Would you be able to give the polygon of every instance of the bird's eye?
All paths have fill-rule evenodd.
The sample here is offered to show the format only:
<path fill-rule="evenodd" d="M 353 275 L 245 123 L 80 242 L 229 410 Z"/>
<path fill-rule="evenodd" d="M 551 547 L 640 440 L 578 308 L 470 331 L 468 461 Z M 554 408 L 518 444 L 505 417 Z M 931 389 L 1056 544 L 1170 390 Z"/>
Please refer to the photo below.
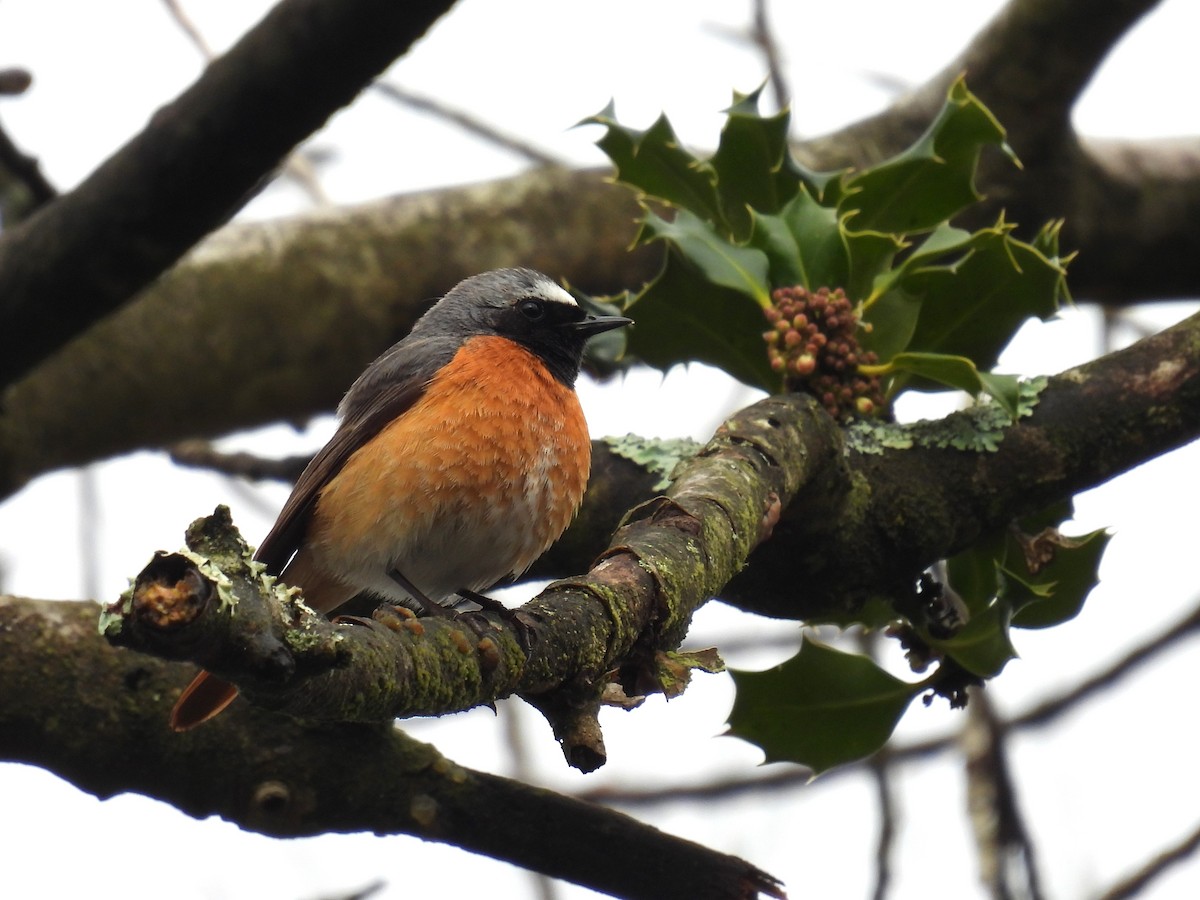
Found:
<path fill-rule="evenodd" d="M 540 301 L 532 299 L 524 299 L 518 305 L 518 309 L 523 316 L 528 320 L 534 322 L 539 321 L 545 317 L 545 309 L 544 304 Z"/>

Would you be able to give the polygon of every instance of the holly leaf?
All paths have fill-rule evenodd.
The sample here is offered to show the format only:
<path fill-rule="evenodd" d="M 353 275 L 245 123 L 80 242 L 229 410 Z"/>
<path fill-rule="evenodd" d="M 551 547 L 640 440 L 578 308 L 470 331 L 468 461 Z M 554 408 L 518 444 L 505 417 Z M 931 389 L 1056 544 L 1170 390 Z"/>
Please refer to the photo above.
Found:
<path fill-rule="evenodd" d="M 998 674 L 1009 661 L 1017 656 L 1008 631 L 1013 611 L 1007 603 L 998 601 L 975 614 L 952 638 L 942 639 L 925 636 L 930 646 L 953 659 L 966 670 L 982 678 L 990 678 Z"/>
<path fill-rule="evenodd" d="M 966 253 L 946 266 L 925 265 L 906 270 L 899 280 L 906 292 L 921 298 L 921 311 L 907 350 L 921 352 L 935 352 L 967 357 L 981 370 L 993 369 L 1000 353 L 1023 323 L 1033 316 L 1045 320 L 1055 314 L 1065 293 L 1065 272 L 1060 260 L 1010 236 L 1011 226 L 1002 222 L 973 236 Z"/>
<path fill-rule="evenodd" d="M 606 127 L 606 134 L 596 142 L 617 168 L 617 179 L 637 189 L 646 195 L 688 210 L 712 223 L 725 224 L 716 184 L 717 177 L 713 167 L 682 148 L 676 135 L 665 115 L 660 116 L 649 129 L 639 130 L 622 125 L 616 121 L 612 102 L 599 113 L 582 120 L 579 124 L 597 124 Z"/>
<path fill-rule="evenodd" d="M 953 590 L 962 600 L 970 616 L 981 614 L 994 602 L 999 590 L 998 560 L 1003 560 L 1006 531 L 1000 530 L 984 536 L 971 547 L 946 560 L 946 568 L 948 581 Z"/>
<path fill-rule="evenodd" d="M 980 153 L 985 146 L 996 146 L 1016 161 L 1005 141 L 1005 131 L 990 112 L 967 88 L 961 78 L 952 85 L 942 110 L 928 129 L 915 144 L 891 159 L 847 179 L 839 210 L 844 213 L 854 212 L 852 223 L 856 229 L 882 232 L 911 233 L 931 230 L 981 198 L 973 182 Z"/>
<path fill-rule="evenodd" d="M 762 307 L 769 305 L 768 264 L 767 255 L 757 248 L 740 246 L 726 240 L 708 223 L 684 209 L 680 209 L 673 220 L 668 221 L 650 212 L 646 212 L 638 241 L 644 243 L 656 240 L 663 240 L 673 245 L 712 284 L 742 293 L 752 298 Z"/>
<path fill-rule="evenodd" d="M 725 111 L 726 122 L 722 130 L 717 149 L 709 162 L 716 174 L 718 191 L 726 217 L 731 222 L 735 235 L 745 236 L 750 230 L 750 210 L 771 214 L 777 212 L 796 193 L 801 183 L 797 173 L 783 167 L 787 149 L 790 116 L 786 110 L 770 117 L 763 117 L 757 108 L 762 87 L 746 95 L 735 93 L 734 104 Z"/>
<path fill-rule="evenodd" d="M 761 308 L 745 293 L 714 283 L 675 250 L 670 250 L 660 273 L 628 306 L 628 312 L 635 320 L 635 326 L 628 330 L 628 351 L 646 363 L 664 371 L 678 363 L 700 361 L 719 367 L 744 383 L 770 391 L 779 391 L 780 376 L 770 370 L 761 336 L 765 326 Z"/>
<path fill-rule="evenodd" d="M 1098 566 L 1112 535 L 1101 529 L 1076 538 L 1068 538 L 1054 531 L 1053 537 L 1042 538 L 1055 544 L 1052 560 L 1044 565 L 1029 580 L 1035 584 L 1049 587 L 1046 596 L 1040 596 L 1016 612 L 1013 619 L 1013 626 L 1024 628 L 1043 628 L 1061 624 L 1077 616 L 1091 591 L 1098 583 Z"/>
<path fill-rule="evenodd" d="M 1102 529 L 1077 537 L 1062 535 L 1059 525 L 1073 514 L 1072 504 L 1066 500 L 1023 518 L 1014 526 L 997 530 L 947 561 L 949 583 L 973 613 L 997 601 L 1012 610 L 1011 626 L 1025 628 L 1042 628 L 1061 624 L 1079 614 L 1088 595 L 1098 582 L 1098 567 L 1111 535 Z"/>
<path fill-rule="evenodd" d="M 769 280 L 772 285 L 782 286 L 801 285 L 810 290 L 841 285 L 848 279 L 849 258 L 845 241 L 835 209 L 818 204 L 803 187 L 783 208 L 778 215 L 754 215 L 750 245 L 762 248 L 769 258 Z"/>
<path fill-rule="evenodd" d="M 843 287 L 848 298 L 857 303 L 867 299 L 877 279 L 888 271 L 898 253 L 906 247 L 906 241 L 899 235 L 870 231 L 856 231 L 848 228 L 844 217 L 840 220 L 844 241 L 849 259 L 849 271 Z M 878 317 L 873 320 L 878 325 Z M 902 343 L 898 349 L 904 348 Z"/>
<path fill-rule="evenodd" d="M 1018 406 L 1020 382 L 1017 376 L 980 372 L 973 361 L 965 357 L 934 353 L 905 352 L 896 355 L 886 365 L 878 367 L 886 374 L 902 373 L 930 380 L 949 387 L 965 391 L 976 397 L 983 392 L 998 401 L 1011 418 L 1015 419 L 1018 415 Z"/>
<path fill-rule="evenodd" d="M 872 290 L 871 295 L 878 297 L 869 308 L 869 312 L 858 332 L 859 341 L 863 348 L 874 352 L 878 358 L 886 363 L 904 351 L 910 344 L 922 310 L 922 297 L 898 286 L 882 291 Z M 892 281 L 890 272 L 876 276 L 875 281 Z"/>
<path fill-rule="evenodd" d="M 800 247 L 788 223 L 781 216 L 753 213 L 751 231 L 747 245 L 764 253 L 768 262 L 768 280 L 771 285 L 808 285 Z"/>
<path fill-rule="evenodd" d="M 980 153 L 991 144 L 1007 152 L 1003 129 L 959 80 L 952 87 L 937 119 L 912 148 L 859 174 L 812 172 L 792 158 L 787 148 L 788 115 L 761 116 L 758 92 L 734 96 L 716 153 L 705 161 L 684 150 L 664 117 L 643 132 L 616 123 L 611 106 L 588 120 L 606 127 L 600 145 L 616 163 L 619 178 L 645 193 L 643 198 L 677 208 L 674 217 L 647 209 L 638 241 L 662 240 L 673 254 L 695 270 L 687 285 L 699 295 L 693 304 L 678 298 L 658 307 L 667 292 L 652 285 L 639 295 L 639 329 L 628 337 L 656 365 L 699 359 L 722 366 L 744 382 L 778 390 L 782 379 L 768 372 L 765 349 L 752 338 L 718 334 L 718 329 L 747 324 L 760 336 L 763 323 L 744 309 L 720 310 L 717 299 L 741 294 L 766 308 L 773 288 L 798 284 L 810 290 L 842 287 L 861 312 L 860 344 L 889 368 L 888 393 L 946 385 L 992 396 L 1012 415 L 1017 409 L 1016 379 L 989 372 L 1012 335 L 1030 316 L 1050 317 L 1067 295 L 1063 272 L 1069 259 L 1058 256 L 1058 222 L 1044 227 L 1029 244 L 1014 239 L 1005 221 L 973 233 L 948 224 L 949 217 L 978 198 L 972 182 Z M 683 312 L 673 330 L 662 314 L 664 307 Z M 667 342 L 665 347 L 649 346 L 649 335 Z M 696 338 L 696 350 L 687 352 L 688 334 Z"/>
<path fill-rule="evenodd" d="M 731 670 L 738 693 L 729 717 L 729 733 L 759 746 L 766 754 L 766 762 L 791 761 L 810 767 L 816 775 L 837 765 L 867 757 L 885 744 L 912 699 L 924 689 L 921 684 L 910 684 L 890 675 L 864 656 L 843 652 L 805 638 L 799 652 L 783 664 L 762 672 Z"/>

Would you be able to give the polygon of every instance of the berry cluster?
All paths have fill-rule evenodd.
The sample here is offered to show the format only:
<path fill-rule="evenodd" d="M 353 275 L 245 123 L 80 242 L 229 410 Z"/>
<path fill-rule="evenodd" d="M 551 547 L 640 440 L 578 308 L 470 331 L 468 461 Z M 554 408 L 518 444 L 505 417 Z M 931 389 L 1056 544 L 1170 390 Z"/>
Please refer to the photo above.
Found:
<path fill-rule="evenodd" d="M 764 333 L 770 365 L 774 371 L 783 373 L 785 387 L 792 391 L 804 391 L 816 397 L 830 414 L 839 419 L 883 414 L 885 408 L 879 378 L 860 374 L 857 366 L 874 364 L 878 360 L 873 352 L 860 350 L 857 338 L 858 317 L 842 289 L 821 288 L 814 292 L 797 286 L 776 289 L 772 294 L 773 305 L 764 310 L 771 329 Z"/>

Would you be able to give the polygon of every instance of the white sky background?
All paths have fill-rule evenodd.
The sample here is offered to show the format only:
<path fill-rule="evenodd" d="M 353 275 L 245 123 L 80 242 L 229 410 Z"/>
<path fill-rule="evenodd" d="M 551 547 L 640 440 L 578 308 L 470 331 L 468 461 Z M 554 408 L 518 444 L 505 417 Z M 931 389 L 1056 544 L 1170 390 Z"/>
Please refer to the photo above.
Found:
<path fill-rule="evenodd" d="M 750 90 L 765 77 L 759 54 L 726 36 L 750 20 L 747 2 L 490 3 L 467 0 L 386 77 L 397 85 L 460 106 L 572 162 L 601 164 L 596 128 L 570 129 L 614 97 L 621 120 L 642 127 L 665 109 L 686 143 L 713 145 L 733 89 Z M 526 873 L 453 849 L 399 837 L 339 836 L 277 842 L 214 820 L 198 823 L 162 804 L 129 795 L 101 803 L 39 769 L 0 764 L 0 886 L 11 897 L 317 898 L 386 881 L 381 897 L 521 897 L 533 893 Z M 1022 735 L 1012 742 L 1014 772 L 1050 897 L 1085 898 L 1195 828 L 1198 790 L 1191 720 L 1189 643 L 1045 733 Z M 0 104 L 4 127 L 62 189 L 72 187 L 197 75 L 202 60 L 156 1 L 0 0 L 0 66 L 27 66 L 36 78 L 28 96 Z M 226 502 L 249 537 L 264 534 L 287 489 L 250 490 L 214 475 L 174 470 L 160 454 L 141 453 L 76 473 L 46 475 L 0 508 L 0 589 L 40 597 L 114 597 L 156 549 L 178 547 L 188 521 Z M 1084 676 L 1182 614 L 1192 600 L 1197 448 L 1187 448 L 1078 498 L 1078 530 L 1114 527 L 1100 586 L 1077 621 L 1047 633 L 1016 633 L 1021 655 L 989 691 L 1001 709 L 1015 711 Z M 818 134 L 880 109 L 891 99 L 876 75 L 915 85 L 947 64 L 999 2 L 846 0 L 836 3 L 775 3 L 772 13 L 787 58 L 797 134 Z M 593 777 L 567 770 L 544 722 L 518 702 L 501 704 L 501 719 L 482 709 L 409 728 L 466 766 L 512 773 L 503 717 L 517 715 L 537 779 L 555 788 L 578 789 L 617 783 L 660 785 L 748 775 L 761 759 L 759 750 L 720 734 L 733 694 L 727 676 L 700 676 L 682 699 L 604 718 L 610 763 Z M 661 828 L 746 857 L 784 880 L 794 897 L 860 898 L 869 892 L 877 820 L 871 785 L 856 777 L 703 807 L 675 805 L 634 812 Z M 310 143 L 336 156 L 320 170 L 320 183 L 334 203 L 350 203 L 402 191 L 514 174 L 524 162 L 449 126 L 369 93 Z M 1188 0 L 1168 0 L 1119 47 L 1075 112 L 1086 134 L 1137 137 L 1200 133 L 1200 108 L 1194 103 L 1194 45 L 1200 10 Z M 898 784 L 901 815 L 893 897 L 980 897 L 965 819 L 963 774 L 945 765 L 902 769 Z M 594 434 L 634 432 L 707 438 L 719 416 L 713 397 L 739 407 L 747 395 L 718 375 L 698 368 L 666 378 L 642 372 L 615 386 L 580 385 Z M 1000 368 L 1029 374 L 1058 371 L 1098 353 L 1099 319 L 1087 310 L 1024 331 Z M 190 0 L 183 6 L 212 45 L 227 48 L 269 5 L 259 0 Z M 773 623 L 711 604 L 699 614 L 690 643 L 699 647 L 743 636 L 799 634 L 795 624 Z M 229 442 L 272 454 L 316 448 L 332 429 L 326 418 L 300 438 L 283 425 Z M 940 705 L 913 708 L 900 728 L 902 738 L 939 732 L 963 722 Z M 284 215 L 307 207 L 298 189 L 282 184 L 258 198 L 248 215 Z M 1196 897 L 1200 865 L 1193 860 L 1157 884 L 1151 898 Z M 154 834 L 165 849 L 127 869 L 121 846 Z M 1165 304 L 1138 315 L 1157 329 L 1192 310 Z M 763 668 L 788 654 L 763 652 L 726 657 L 737 666 Z M 85 540 L 96 548 L 97 571 L 64 564 Z M 206 856 L 183 877 L 174 862 L 181 846 Z M 78 508 L 87 490 L 98 498 L 98 521 L 84 523 Z M 560 886 L 562 898 L 592 896 L 579 888 Z"/>

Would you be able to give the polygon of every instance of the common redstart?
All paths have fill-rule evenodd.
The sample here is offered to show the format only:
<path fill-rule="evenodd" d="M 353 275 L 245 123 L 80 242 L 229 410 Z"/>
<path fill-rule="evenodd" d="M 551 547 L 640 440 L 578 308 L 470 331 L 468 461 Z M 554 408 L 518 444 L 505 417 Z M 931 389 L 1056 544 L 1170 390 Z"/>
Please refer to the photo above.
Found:
<path fill-rule="evenodd" d="M 564 531 L 581 503 L 590 469 L 590 438 L 574 386 L 588 337 L 632 323 L 627 317 L 590 315 L 563 289 L 542 273 L 517 268 L 492 271 L 463 280 L 419 319 L 410 334 L 369 365 L 342 399 L 336 433 L 307 466 L 255 557 L 286 584 L 301 588 L 307 605 L 328 614 L 362 591 L 427 610 L 482 591 L 528 568 Z M 185 731 L 220 713 L 238 694 L 235 686 L 203 671 L 184 691 L 171 713 L 171 728 Z"/>

